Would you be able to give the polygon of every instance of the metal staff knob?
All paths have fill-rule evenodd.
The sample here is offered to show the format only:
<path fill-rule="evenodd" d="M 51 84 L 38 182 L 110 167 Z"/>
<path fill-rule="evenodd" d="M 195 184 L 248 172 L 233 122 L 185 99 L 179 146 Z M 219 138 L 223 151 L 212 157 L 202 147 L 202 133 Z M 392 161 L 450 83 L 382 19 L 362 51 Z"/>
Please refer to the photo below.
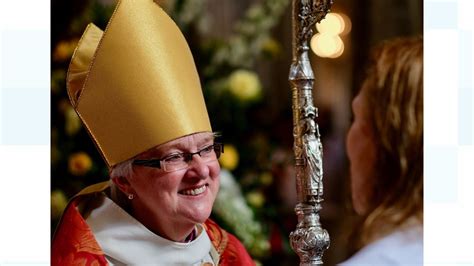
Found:
<path fill-rule="evenodd" d="M 298 217 L 299 222 L 297 226 L 297 229 L 290 234 L 291 244 L 292 249 L 300 256 L 300 265 L 323 265 L 322 257 L 324 252 L 329 246 L 330 241 L 328 232 L 322 228 L 319 222 L 319 215 L 318 213 L 321 207 L 317 206 L 308 205 L 300 203 L 296 206 L 295 210 Z"/>
<path fill-rule="evenodd" d="M 308 55 L 309 47 L 308 43 L 313 34 L 313 26 L 324 18 L 332 4 L 332 0 L 293 0 L 292 8 L 293 46 L 293 58 L 290 70 L 289 79 L 292 89 L 293 129 L 297 195 L 299 203 L 295 206 L 295 211 L 298 217 L 297 229 L 290 234 L 290 240 L 292 248 L 300 256 L 300 265 L 321 265 L 324 251 L 329 247 L 330 241 L 328 232 L 322 228 L 319 220 L 323 191 L 323 166 L 322 159 L 323 149 L 320 137 L 318 125 L 314 120 L 318 115 L 317 108 L 313 106 L 312 90 L 314 82 L 314 76 Z"/>

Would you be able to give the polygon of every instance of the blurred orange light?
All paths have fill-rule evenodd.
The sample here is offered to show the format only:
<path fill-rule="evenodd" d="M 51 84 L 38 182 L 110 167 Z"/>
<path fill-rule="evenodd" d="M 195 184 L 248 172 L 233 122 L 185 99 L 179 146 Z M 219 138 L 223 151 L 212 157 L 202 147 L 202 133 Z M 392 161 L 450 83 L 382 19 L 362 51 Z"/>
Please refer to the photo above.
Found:
<path fill-rule="evenodd" d="M 337 49 L 334 53 L 327 57 L 331 58 L 335 58 L 339 57 L 343 54 L 344 50 L 344 44 L 341 39 L 341 45 L 337 47 Z"/>
<path fill-rule="evenodd" d="M 335 58 L 340 56 L 344 50 L 344 45 L 340 37 L 336 35 L 323 34 L 319 33 L 313 36 L 310 43 L 311 48 L 315 54 L 321 57 Z"/>
<path fill-rule="evenodd" d="M 340 34 L 344 32 L 345 26 L 345 22 L 343 18 L 343 17 L 336 13 L 330 13 L 326 15 L 326 16 L 321 22 L 316 25 L 318 32 L 327 34 L 336 35 Z"/>
<path fill-rule="evenodd" d="M 340 34 L 340 35 L 344 35 L 348 34 L 351 30 L 352 26 L 351 20 L 348 16 L 343 13 L 339 13 L 338 15 L 340 16 L 343 21 L 344 25 L 345 25 L 344 29 Z"/>

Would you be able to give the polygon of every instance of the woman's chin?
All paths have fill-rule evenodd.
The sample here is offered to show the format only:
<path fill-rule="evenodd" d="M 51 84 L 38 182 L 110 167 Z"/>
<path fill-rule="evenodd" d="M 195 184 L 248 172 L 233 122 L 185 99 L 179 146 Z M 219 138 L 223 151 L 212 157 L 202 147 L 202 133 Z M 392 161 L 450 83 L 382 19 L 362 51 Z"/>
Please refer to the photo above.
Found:
<path fill-rule="evenodd" d="M 185 215 L 184 214 L 184 218 L 194 225 L 197 224 L 201 224 L 205 222 L 209 217 L 210 216 L 210 212 L 208 213 L 200 212 L 202 213 L 189 213 Z"/>
<path fill-rule="evenodd" d="M 212 211 L 212 204 L 204 203 L 200 203 L 196 204 L 192 204 L 191 206 L 186 206 L 183 210 L 183 216 L 194 223 L 204 223 L 209 217 Z"/>
<path fill-rule="evenodd" d="M 200 195 L 196 197 L 183 197 L 185 198 L 179 202 L 182 206 L 183 214 L 189 219 L 197 223 L 202 223 L 206 221 L 209 217 L 211 213 L 214 200 L 211 194 L 206 191 L 204 195 Z"/>
<path fill-rule="evenodd" d="M 366 213 L 367 209 L 366 203 L 365 205 L 363 202 L 364 200 L 359 197 L 353 197 L 352 200 L 353 208 L 355 212 L 359 215 L 363 215 Z"/>

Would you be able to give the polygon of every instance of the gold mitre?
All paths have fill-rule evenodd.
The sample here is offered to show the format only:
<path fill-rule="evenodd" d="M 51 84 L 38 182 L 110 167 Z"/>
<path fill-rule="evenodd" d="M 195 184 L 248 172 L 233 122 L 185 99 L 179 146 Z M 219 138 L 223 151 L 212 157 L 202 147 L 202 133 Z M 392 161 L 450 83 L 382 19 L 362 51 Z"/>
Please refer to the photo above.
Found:
<path fill-rule="evenodd" d="M 177 138 L 198 132 L 212 131 L 193 57 L 184 37 L 175 23 L 153 0 L 120 0 L 104 32 L 92 24 L 89 24 L 80 40 L 72 57 L 68 72 L 67 81 L 68 92 L 71 102 L 108 166 L 111 167 L 155 146 Z"/>

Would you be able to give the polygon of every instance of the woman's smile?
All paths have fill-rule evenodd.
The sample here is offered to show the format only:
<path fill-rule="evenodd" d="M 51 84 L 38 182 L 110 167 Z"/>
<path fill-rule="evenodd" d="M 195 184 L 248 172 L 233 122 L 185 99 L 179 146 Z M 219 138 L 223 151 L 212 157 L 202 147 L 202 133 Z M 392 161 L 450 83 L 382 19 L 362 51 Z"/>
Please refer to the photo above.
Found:
<path fill-rule="evenodd" d="M 191 196 L 197 196 L 202 194 L 207 191 L 208 184 L 204 184 L 204 185 L 197 187 L 180 190 L 178 193 L 182 195 Z"/>

